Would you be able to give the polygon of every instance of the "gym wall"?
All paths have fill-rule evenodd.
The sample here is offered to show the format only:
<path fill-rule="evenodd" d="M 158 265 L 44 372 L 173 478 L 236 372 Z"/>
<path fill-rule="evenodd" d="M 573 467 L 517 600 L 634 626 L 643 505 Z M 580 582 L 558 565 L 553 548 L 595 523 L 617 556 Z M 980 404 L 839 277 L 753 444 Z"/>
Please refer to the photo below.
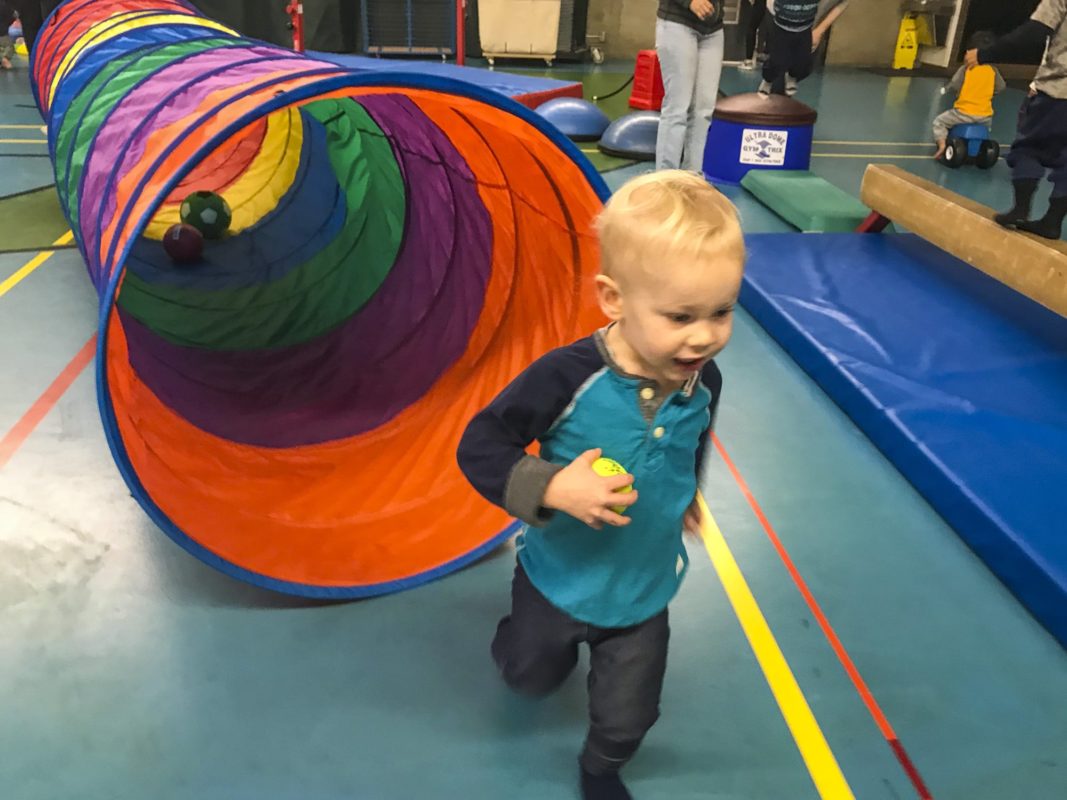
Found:
<path fill-rule="evenodd" d="M 288 47 L 292 47 L 292 33 L 287 27 L 289 18 L 285 11 L 286 0 L 190 0 L 202 13 L 223 23 L 246 35 Z M 304 3 L 305 25 L 305 45 L 307 49 L 331 52 L 355 52 L 360 48 L 359 27 L 360 5 L 358 0 L 311 0 Z"/>

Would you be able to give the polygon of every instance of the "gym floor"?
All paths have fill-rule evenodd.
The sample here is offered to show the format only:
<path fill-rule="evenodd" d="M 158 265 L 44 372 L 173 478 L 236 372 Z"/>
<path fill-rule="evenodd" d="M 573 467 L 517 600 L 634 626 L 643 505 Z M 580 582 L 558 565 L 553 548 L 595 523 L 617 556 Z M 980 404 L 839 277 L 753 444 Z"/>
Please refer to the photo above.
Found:
<path fill-rule="evenodd" d="M 486 652 L 496 619 L 506 611 L 513 552 L 508 546 L 460 573 L 413 591 L 362 602 L 323 605 L 276 596 L 222 576 L 171 544 L 134 503 L 112 462 L 99 421 L 88 344 L 96 329 L 98 304 L 76 250 L 48 250 L 67 230 L 49 187 L 54 178 L 23 66 L 0 75 L 0 322 L 3 381 L 0 418 L 0 795 L 11 800 L 160 800 L 498 798 L 541 800 L 576 797 L 576 762 L 585 724 L 585 688 L 580 669 L 554 697 L 535 702 L 514 697 L 500 684 Z M 1067 795 L 1067 656 L 817 386 L 741 311 L 732 342 L 720 359 L 726 384 L 704 491 L 715 521 L 690 548 L 693 568 L 672 610 L 673 641 L 661 719 L 626 773 L 637 800 L 705 798 L 761 800 L 938 798 L 942 800 L 1053 800 Z M 1010 200 L 1008 169 L 950 171 L 930 161 L 929 121 L 942 106 L 937 80 L 835 70 L 802 83 L 800 98 L 820 110 L 813 171 L 856 195 L 867 162 L 896 163 L 991 206 Z M 562 64 L 547 75 L 583 79 L 591 96 L 622 84 L 631 65 L 607 65 L 577 73 Z M 740 190 L 731 191 L 750 233 L 789 228 Z M 995 138 L 1010 144 L 1020 92 L 1011 89 L 998 99 Z M 722 87 L 728 93 L 750 90 L 759 78 L 727 66 Z M 612 187 L 648 166 L 601 160 Z M 613 115 L 625 111 L 625 91 L 607 104 Z"/>

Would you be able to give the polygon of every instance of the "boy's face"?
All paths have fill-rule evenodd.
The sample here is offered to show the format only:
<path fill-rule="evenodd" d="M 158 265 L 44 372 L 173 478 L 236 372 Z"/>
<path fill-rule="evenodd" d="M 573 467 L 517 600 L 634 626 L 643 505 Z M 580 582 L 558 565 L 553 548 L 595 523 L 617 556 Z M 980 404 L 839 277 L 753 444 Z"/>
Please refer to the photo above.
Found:
<path fill-rule="evenodd" d="M 619 337 L 615 342 L 616 357 L 624 362 L 623 368 L 656 380 L 663 386 L 678 386 L 697 372 L 724 348 L 732 334 L 733 312 L 742 279 L 742 264 L 731 260 L 719 260 L 714 263 L 665 263 L 654 273 L 648 268 L 635 270 L 618 282 L 601 275 L 597 280 L 600 303 L 608 317 L 618 322 Z"/>

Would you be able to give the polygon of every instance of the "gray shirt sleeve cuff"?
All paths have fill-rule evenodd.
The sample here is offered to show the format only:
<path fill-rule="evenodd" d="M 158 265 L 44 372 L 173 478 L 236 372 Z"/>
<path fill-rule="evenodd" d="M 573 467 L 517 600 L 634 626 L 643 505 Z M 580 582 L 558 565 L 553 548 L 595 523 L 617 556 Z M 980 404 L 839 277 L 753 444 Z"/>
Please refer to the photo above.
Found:
<path fill-rule="evenodd" d="M 547 487 L 551 480 L 563 467 L 533 456 L 525 455 L 513 468 L 508 478 L 504 494 L 504 507 L 507 512 L 523 522 L 535 527 L 540 527 L 551 519 L 553 512 L 542 505 Z"/>
<path fill-rule="evenodd" d="M 1054 31 L 1058 28 L 1063 21 L 1067 10 L 1067 5 L 1061 0 L 1053 0 L 1053 2 L 1046 2 L 1040 3 L 1032 15 L 1031 19 L 1044 25 Z"/>

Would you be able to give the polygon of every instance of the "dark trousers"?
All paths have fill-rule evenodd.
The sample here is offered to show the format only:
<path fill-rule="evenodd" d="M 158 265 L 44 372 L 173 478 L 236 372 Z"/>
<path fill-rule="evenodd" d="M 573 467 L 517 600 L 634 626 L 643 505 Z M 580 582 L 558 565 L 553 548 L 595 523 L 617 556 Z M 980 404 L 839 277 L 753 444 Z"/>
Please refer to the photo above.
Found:
<path fill-rule="evenodd" d="M 814 58 L 812 51 L 812 32 L 810 28 L 800 32 L 786 31 L 775 24 L 770 26 L 771 31 L 768 46 L 768 58 L 763 67 L 763 79 L 772 85 L 773 91 L 781 93 L 784 88 L 784 78 L 787 73 L 799 82 L 809 76 L 813 70 Z"/>
<path fill-rule="evenodd" d="M 745 0 L 741 0 L 743 12 L 747 15 L 746 30 L 746 59 L 751 59 L 755 56 L 757 37 L 767 9 L 767 0 L 757 0 L 753 3 L 749 3 Z"/>
<path fill-rule="evenodd" d="M 590 727 L 580 759 L 583 768 L 594 775 L 618 771 L 636 751 L 643 737 L 658 719 L 660 696 L 666 664 L 669 635 L 667 610 L 644 622 L 628 628 L 600 628 L 575 620 L 548 602 L 529 580 L 521 565 L 516 568 L 512 589 L 512 612 L 500 621 L 490 651 L 508 686 L 522 694 L 545 695 L 561 685 L 577 664 L 579 643 L 586 642 L 590 648 L 590 667 L 588 678 Z"/>
<path fill-rule="evenodd" d="M 1054 98 L 1042 92 L 1024 99 L 1020 112 L 1016 138 L 1006 159 L 1012 170 L 1013 180 L 1040 180 L 1050 169 L 1049 180 L 1054 184 L 1053 197 L 1067 196 L 1067 100 Z"/>

